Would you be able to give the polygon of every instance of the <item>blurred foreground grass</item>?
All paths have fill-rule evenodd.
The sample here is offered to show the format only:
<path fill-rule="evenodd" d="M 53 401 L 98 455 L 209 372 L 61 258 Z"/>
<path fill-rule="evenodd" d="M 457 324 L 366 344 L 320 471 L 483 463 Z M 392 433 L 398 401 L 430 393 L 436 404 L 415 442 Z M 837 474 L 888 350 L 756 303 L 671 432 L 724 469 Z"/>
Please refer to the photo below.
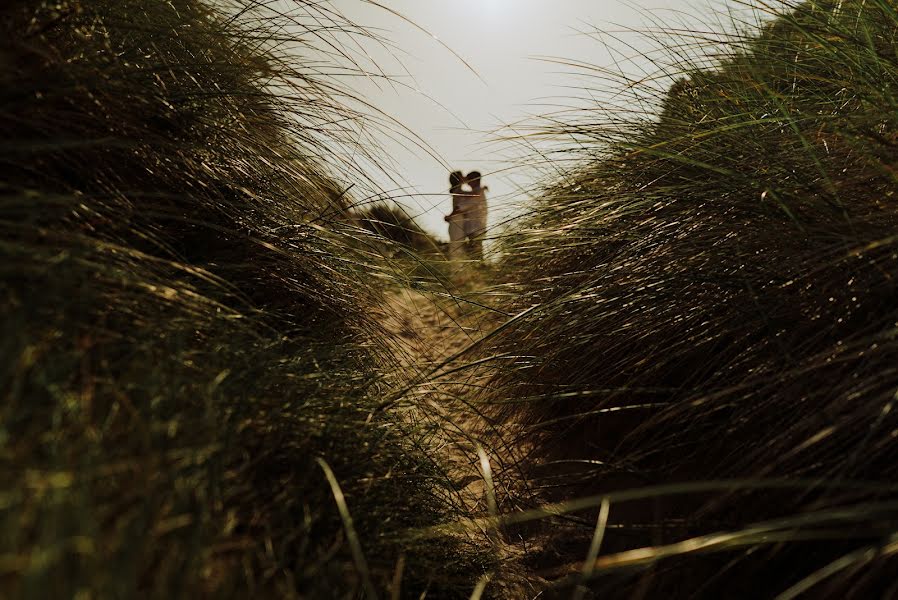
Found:
<path fill-rule="evenodd" d="M 585 581 L 599 597 L 764 597 L 893 595 L 898 531 L 898 422 L 895 410 L 898 355 L 898 250 L 895 167 L 898 157 L 898 5 L 889 0 L 750 3 L 765 22 L 753 31 L 724 38 L 722 56 L 706 53 L 717 33 L 672 28 L 664 51 L 644 57 L 657 62 L 660 81 L 678 80 L 662 93 L 652 77 L 627 82 L 596 66 L 587 73 L 595 80 L 610 79 L 626 100 L 607 110 L 598 105 L 551 120 L 532 135 L 576 141 L 569 150 L 584 157 L 580 167 L 547 186 L 544 196 L 505 247 L 506 296 L 516 304 L 518 315 L 496 334 L 486 354 L 503 359 L 484 395 L 498 419 L 516 424 L 522 444 L 532 447 L 528 475 L 548 500 L 568 502 L 571 514 L 544 529 L 565 552 L 537 560 L 555 561 L 557 585 L 568 591 Z"/>
<path fill-rule="evenodd" d="M 2 234 L 0 456 L 0 596 L 30 598 L 253 596 L 353 597 L 361 593 L 466 595 L 490 559 L 463 536 L 417 544 L 407 531 L 455 518 L 447 474 L 427 450 L 426 434 L 375 408 L 386 390 L 382 374 L 396 366 L 370 309 L 381 301 L 379 282 L 390 275 L 349 215 L 338 178 L 357 175 L 331 149 L 355 138 L 338 121 L 357 118 L 338 83 L 319 75 L 328 32 L 361 34 L 357 26 L 315 2 L 297 2 L 286 12 L 253 0 L 229 4 L 227 13 L 199 0 L 75 0 L 60 2 L 13 0 L 0 7 L 0 227 Z"/>
<path fill-rule="evenodd" d="M 534 134 L 574 141 L 583 163 L 547 186 L 535 209 L 506 234 L 499 272 L 505 283 L 484 292 L 479 278 L 457 299 L 433 240 L 391 208 L 353 214 L 347 192 L 361 175 L 336 149 L 349 147 L 375 161 L 378 156 L 347 123 L 368 123 L 347 90 L 323 74 L 322 59 L 353 68 L 335 40 L 368 33 L 324 4 L 297 1 L 285 12 L 266 2 L 12 0 L 0 7 L 0 188 L 2 357 L 0 423 L 0 595 L 12 597 L 416 597 L 521 596 L 502 580 L 526 568 L 533 594 L 666 597 L 877 596 L 893 595 L 898 509 L 895 399 L 898 388 L 895 173 L 898 156 L 898 11 L 891 0 L 755 4 L 767 21 L 759 30 L 726 39 L 724 56 L 707 57 L 705 32 L 679 32 L 687 41 L 665 49 L 679 60 L 678 81 L 661 93 L 653 81 L 617 81 L 640 99 L 621 110 L 569 112 Z M 476 322 L 500 324 L 481 342 L 474 328 L 434 351 L 438 365 L 412 365 L 383 318 L 385 289 L 407 280 L 447 304 L 470 300 Z M 446 460 L 460 439 L 485 480 L 459 483 Z M 436 391 L 455 398 L 425 419 L 414 416 Z M 482 492 L 473 504 L 458 498 L 464 484 Z"/>

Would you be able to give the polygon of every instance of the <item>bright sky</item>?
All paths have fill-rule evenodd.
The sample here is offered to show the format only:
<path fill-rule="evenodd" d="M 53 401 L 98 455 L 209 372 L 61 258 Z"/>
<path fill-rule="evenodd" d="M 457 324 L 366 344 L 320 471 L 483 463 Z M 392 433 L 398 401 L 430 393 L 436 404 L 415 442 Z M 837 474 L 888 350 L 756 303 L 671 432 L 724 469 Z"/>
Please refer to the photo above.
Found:
<path fill-rule="evenodd" d="M 395 80 L 356 78 L 351 85 L 357 93 L 420 137 L 436 156 L 408 142 L 382 139 L 397 176 L 394 181 L 379 173 L 376 180 L 427 229 L 442 238 L 447 237 L 443 216 L 452 208 L 447 190 L 449 170 L 481 170 L 490 189 L 490 222 L 494 226 L 527 201 L 521 189 L 539 179 L 545 169 L 518 166 L 510 171 L 508 159 L 525 155 L 524 149 L 496 141 L 496 130 L 552 109 L 548 106 L 569 105 L 572 97 L 586 94 L 570 67 L 539 58 L 573 59 L 598 66 L 638 71 L 640 64 L 621 64 L 620 60 L 658 46 L 645 35 L 626 31 L 681 26 L 684 22 L 706 24 L 712 30 L 723 30 L 728 19 L 719 12 L 733 0 L 494 0 L 377 0 L 382 6 L 366 0 L 331 0 L 330 4 L 348 18 L 392 42 L 391 47 L 365 42 L 352 55 L 368 70 L 380 69 Z"/>

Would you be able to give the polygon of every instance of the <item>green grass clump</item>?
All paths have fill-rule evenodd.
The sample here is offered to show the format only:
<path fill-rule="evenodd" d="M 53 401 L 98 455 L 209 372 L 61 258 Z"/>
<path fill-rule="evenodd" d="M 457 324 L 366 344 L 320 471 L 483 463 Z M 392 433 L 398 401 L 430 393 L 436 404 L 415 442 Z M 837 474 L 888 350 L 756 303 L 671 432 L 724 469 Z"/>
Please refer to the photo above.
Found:
<path fill-rule="evenodd" d="M 654 102 L 661 115 L 604 113 L 597 107 L 565 125 L 551 124 L 543 133 L 580 141 L 573 151 L 593 157 L 549 187 L 505 249 L 505 267 L 521 313 L 494 335 L 493 357 L 509 366 L 496 371 L 488 397 L 533 447 L 532 475 L 553 501 L 612 492 L 610 510 L 596 527 L 598 559 L 583 566 L 597 514 L 562 521 L 568 540 L 583 540 L 565 555 L 571 563 L 564 585 L 590 577 L 597 590 L 613 595 L 756 597 L 812 591 L 816 595 L 892 593 L 898 530 L 898 414 L 894 409 L 898 387 L 898 218 L 895 171 L 898 149 L 898 6 L 887 0 L 756 5 L 769 20 L 756 35 L 732 38 L 725 56 L 714 60 L 693 56 L 677 82 Z M 688 58 L 689 46 L 671 46 L 666 54 Z M 598 509 L 602 497 L 569 506 Z M 641 98 L 651 100 L 654 87 L 646 86 Z"/>
<path fill-rule="evenodd" d="M 0 391 L 0 596 L 25 598 L 192 597 L 351 597 L 391 589 L 395 593 L 467 594 L 486 566 L 476 541 L 457 538 L 415 542 L 407 531 L 455 518 L 442 471 L 427 448 L 426 433 L 375 407 L 382 404 L 383 370 L 396 368 L 371 311 L 381 300 L 351 220 L 346 216 L 340 177 L 354 175 L 331 148 L 354 137 L 341 125 L 357 118 L 338 83 L 323 76 L 325 60 L 336 60 L 330 34 L 363 35 L 360 29 L 314 2 L 298 2 L 286 13 L 265 2 L 235 2 L 219 9 L 202 1 L 90 0 L 11 0 L 0 7 L 0 219 L 3 278 L 0 282 Z"/>

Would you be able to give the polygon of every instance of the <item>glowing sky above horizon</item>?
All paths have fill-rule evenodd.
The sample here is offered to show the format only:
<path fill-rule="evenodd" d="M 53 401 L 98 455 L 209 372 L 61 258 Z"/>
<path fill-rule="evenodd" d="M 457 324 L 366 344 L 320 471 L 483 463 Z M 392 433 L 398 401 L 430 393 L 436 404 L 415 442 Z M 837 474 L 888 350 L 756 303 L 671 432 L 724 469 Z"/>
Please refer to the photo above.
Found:
<path fill-rule="evenodd" d="M 737 0 L 376 0 L 330 0 L 331 7 L 390 42 L 382 45 L 361 39 L 353 56 L 369 71 L 382 70 L 392 81 L 376 77 L 355 77 L 349 85 L 354 92 L 413 132 L 421 143 L 381 136 L 391 177 L 365 166 L 381 187 L 428 231 L 446 238 L 443 215 L 449 213 L 448 171 L 480 169 L 490 190 L 492 226 L 526 206 L 526 188 L 547 175 L 547 165 L 520 159 L 533 151 L 498 141 L 496 132 L 503 127 L 570 104 L 572 96 L 584 96 L 584 85 L 571 74 L 572 68 L 547 59 L 573 59 L 601 67 L 639 70 L 647 62 L 638 55 L 658 46 L 647 35 L 633 32 L 692 24 L 717 32 L 726 28 Z M 637 57 L 634 63 L 626 63 L 626 57 Z"/>

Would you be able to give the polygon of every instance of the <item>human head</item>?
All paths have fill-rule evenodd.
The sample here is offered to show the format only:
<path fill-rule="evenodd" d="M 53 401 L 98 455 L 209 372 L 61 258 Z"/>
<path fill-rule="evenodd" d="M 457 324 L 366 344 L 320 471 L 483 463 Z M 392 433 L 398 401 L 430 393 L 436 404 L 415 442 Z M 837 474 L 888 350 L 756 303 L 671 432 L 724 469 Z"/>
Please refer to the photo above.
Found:
<path fill-rule="evenodd" d="M 473 190 L 479 190 L 481 186 L 481 173 L 478 171 L 472 171 L 467 174 L 466 180 Z"/>
<path fill-rule="evenodd" d="M 464 181 L 464 177 L 461 171 L 454 171 L 450 173 L 449 179 L 450 185 L 452 189 L 458 188 Z"/>

